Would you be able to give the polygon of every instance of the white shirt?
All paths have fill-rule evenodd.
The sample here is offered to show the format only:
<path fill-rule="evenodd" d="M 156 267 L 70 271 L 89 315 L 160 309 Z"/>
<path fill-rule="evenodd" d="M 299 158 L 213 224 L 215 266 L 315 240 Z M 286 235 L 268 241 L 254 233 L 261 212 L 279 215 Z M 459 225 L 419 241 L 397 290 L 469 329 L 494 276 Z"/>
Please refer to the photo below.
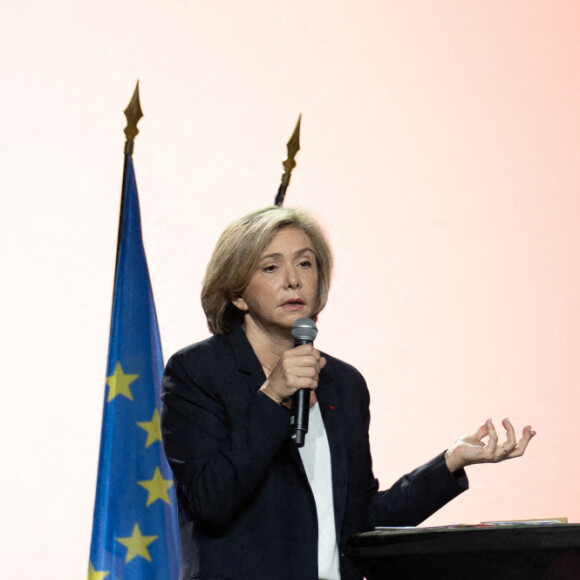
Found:
<path fill-rule="evenodd" d="M 302 461 L 315 499 L 318 521 L 318 579 L 323 580 L 340 580 L 339 556 L 338 551 L 334 512 L 330 449 L 319 406 L 317 402 L 310 410 L 309 419 L 309 430 L 305 438 L 305 445 L 299 449 Z"/>

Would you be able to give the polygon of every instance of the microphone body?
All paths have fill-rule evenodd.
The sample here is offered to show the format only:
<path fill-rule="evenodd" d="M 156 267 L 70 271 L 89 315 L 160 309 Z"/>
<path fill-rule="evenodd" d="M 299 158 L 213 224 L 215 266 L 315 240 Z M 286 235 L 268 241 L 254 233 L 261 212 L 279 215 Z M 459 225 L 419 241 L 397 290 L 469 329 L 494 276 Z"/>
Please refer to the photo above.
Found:
<path fill-rule="evenodd" d="M 291 432 L 291 439 L 295 444 L 299 448 L 304 446 L 306 433 L 308 433 L 310 400 L 311 389 L 300 389 L 292 397 L 290 422 Z M 305 344 L 312 344 L 317 334 L 317 328 L 313 320 L 309 318 L 299 318 L 294 323 L 292 327 L 292 332 L 295 347 Z"/>

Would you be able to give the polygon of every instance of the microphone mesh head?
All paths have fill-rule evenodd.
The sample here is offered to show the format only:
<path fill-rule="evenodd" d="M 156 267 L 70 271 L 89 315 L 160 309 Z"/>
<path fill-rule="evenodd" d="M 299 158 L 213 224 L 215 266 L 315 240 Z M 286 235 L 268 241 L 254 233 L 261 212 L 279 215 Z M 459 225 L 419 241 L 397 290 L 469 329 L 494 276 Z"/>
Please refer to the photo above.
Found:
<path fill-rule="evenodd" d="M 299 318 L 293 323 L 291 332 L 294 339 L 299 341 L 304 340 L 308 341 L 313 342 L 317 335 L 317 328 L 315 322 L 311 319 L 306 317 L 304 318 Z"/>

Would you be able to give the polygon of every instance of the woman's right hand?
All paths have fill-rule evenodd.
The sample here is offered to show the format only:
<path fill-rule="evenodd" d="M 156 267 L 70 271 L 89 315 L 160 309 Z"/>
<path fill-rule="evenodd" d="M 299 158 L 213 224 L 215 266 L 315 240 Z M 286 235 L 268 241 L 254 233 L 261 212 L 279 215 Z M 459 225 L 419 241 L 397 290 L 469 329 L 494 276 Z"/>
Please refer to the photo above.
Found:
<path fill-rule="evenodd" d="M 301 345 L 284 352 L 277 364 L 272 370 L 266 381 L 260 390 L 277 403 L 289 407 L 292 396 L 300 389 L 308 389 L 315 390 L 318 386 L 319 374 L 326 364 L 326 359 L 311 345 Z"/>

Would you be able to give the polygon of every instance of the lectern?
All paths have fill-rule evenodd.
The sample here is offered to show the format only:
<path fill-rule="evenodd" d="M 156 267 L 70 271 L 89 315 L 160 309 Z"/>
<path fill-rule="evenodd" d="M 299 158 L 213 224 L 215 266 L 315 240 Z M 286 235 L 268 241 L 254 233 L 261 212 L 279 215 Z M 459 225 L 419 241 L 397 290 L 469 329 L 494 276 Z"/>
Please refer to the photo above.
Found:
<path fill-rule="evenodd" d="M 347 539 L 346 555 L 368 580 L 497 580 L 580 580 L 580 524 L 564 524 L 560 525 L 518 525 L 481 527 L 477 526 L 434 528 L 390 529 L 360 534 Z"/>

